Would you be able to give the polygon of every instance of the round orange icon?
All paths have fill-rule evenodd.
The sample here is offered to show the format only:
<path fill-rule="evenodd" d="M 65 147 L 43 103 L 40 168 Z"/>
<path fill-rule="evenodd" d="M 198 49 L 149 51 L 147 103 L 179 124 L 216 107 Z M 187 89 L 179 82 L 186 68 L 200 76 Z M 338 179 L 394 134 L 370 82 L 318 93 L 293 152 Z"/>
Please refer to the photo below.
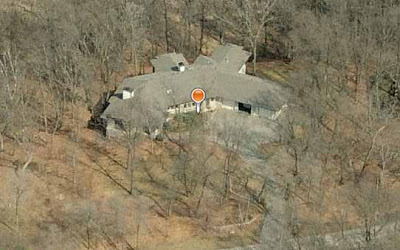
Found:
<path fill-rule="evenodd" d="M 204 90 L 200 88 L 194 88 L 191 93 L 191 97 L 192 101 L 196 103 L 196 112 L 199 113 L 200 113 L 200 107 L 201 103 L 205 100 L 206 96 L 206 94 Z"/>

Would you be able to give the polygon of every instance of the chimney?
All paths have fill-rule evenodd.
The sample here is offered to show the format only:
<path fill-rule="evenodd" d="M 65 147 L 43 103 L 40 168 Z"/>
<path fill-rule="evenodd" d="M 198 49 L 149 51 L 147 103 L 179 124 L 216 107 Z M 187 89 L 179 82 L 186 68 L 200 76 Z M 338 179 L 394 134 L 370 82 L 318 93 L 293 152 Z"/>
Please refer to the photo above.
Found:
<path fill-rule="evenodd" d="M 122 99 L 124 100 L 129 99 L 134 97 L 134 90 L 132 90 L 128 88 L 124 88 L 122 94 Z"/>
<path fill-rule="evenodd" d="M 178 64 L 178 68 L 180 72 L 184 72 L 185 70 L 185 66 L 183 62 L 179 62 Z"/>

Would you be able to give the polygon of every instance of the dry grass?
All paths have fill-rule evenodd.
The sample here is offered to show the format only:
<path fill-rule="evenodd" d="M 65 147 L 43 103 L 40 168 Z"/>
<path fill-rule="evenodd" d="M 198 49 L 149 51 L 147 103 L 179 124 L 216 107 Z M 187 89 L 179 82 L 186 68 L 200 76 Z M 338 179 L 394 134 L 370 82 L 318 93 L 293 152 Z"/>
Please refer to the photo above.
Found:
<path fill-rule="evenodd" d="M 291 72 L 296 68 L 292 64 L 288 64 L 281 61 L 261 61 L 257 63 L 257 67 L 258 73 L 261 77 L 264 77 L 274 81 L 276 81 L 280 83 L 284 83 L 288 81 L 289 79 L 290 72 Z M 247 65 L 249 70 L 249 73 L 252 73 L 252 63 L 248 63 Z"/>
<path fill-rule="evenodd" d="M 166 191 L 151 181 L 141 168 L 135 170 L 135 190 L 145 195 L 137 193 L 131 196 L 120 187 L 117 182 L 128 188 L 128 181 L 125 170 L 126 148 L 119 142 L 106 140 L 96 132 L 86 128 L 85 123 L 91 114 L 82 108 L 80 117 L 79 140 L 77 144 L 69 138 L 70 133 L 69 124 L 65 123 L 65 128 L 54 136 L 41 133 L 35 146 L 34 160 L 25 173 L 26 179 L 30 181 L 24 184 L 25 191 L 21 205 L 21 216 L 27 238 L 37 238 L 39 232 L 47 230 L 41 227 L 55 224 L 61 226 L 67 218 L 69 211 L 79 204 L 95 204 L 98 210 L 106 213 L 110 212 L 110 204 L 117 200 L 122 208 L 133 208 L 123 212 L 126 240 L 132 245 L 136 245 L 136 234 L 137 222 L 141 224 L 139 243 L 142 249 L 185 249 L 189 247 L 195 249 L 211 249 L 224 246 L 232 246 L 232 242 L 225 240 L 233 236 L 236 238 L 236 243 L 243 238 L 247 242 L 252 241 L 260 222 L 255 223 L 253 230 L 238 230 L 231 235 L 224 232 L 216 232 L 210 228 L 237 222 L 237 207 L 234 202 L 221 204 L 210 189 L 205 194 L 204 207 L 201 211 L 202 216 L 210 216 L 205 223 L 204 219 L 195 219 L 180 215 L 184 210 L 175 205 L 175 212 L 170 218 L 164 218 L 159 215 L 160 211 L 151 199 L 157 199 Z M 14 207 L 15 183 L 18 179 L 13 164 L 17 159 L 23 164 L 25 156 L 22 150 L 17 147 L 14 154 L 10 155 L 13 145 L 7 140 L 5 152 L 0 153 L 1 201 L 10 204 L 7 213 L 12 217 Z M 141 143 L 137 154 L 142 161 L 151 163 L 150 142 L 145 138 Z M 171 181 L 169 175 L 153 164 L 152 173 L 162 182 Z M 163 151 L 163 147 L 158 146 L 157 155 L 162 155 L 164 161 L 168 163 L 168 158 Z M 74 170 L 73 164 L 74 156 L 76 165 Z M 14 225 L 13 220 L 6 222 Z M 102 249 L 100 242 L 97 249 Z M 46 144 L 41 140 L 47 140 Z"/>

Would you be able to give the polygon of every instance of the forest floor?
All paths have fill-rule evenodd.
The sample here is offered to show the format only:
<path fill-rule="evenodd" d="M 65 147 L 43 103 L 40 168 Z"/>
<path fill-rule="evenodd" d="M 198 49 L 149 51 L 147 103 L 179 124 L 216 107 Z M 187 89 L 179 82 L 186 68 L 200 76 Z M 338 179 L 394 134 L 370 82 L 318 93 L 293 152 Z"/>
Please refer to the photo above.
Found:
<path fill-rule="evenodd" d="M 213 215 L 207 224 L 199 220 L 178 214 L 186 212 L 177 208 L 175 213 L 166 218 L 160 215 L 162 211 L 153 202 L 157 197 L 160 187 L 150 182 L 144 171 L 140 170 L 135 171 L 135 191 L 133 195 L 127 194 L 126 189 L 129 185 L 125 167 L 127 149 L 120 142 L 107 140 L 99 133 L 87 128 L 86 123 L 90 117 L 88 110 L 82 109 L 79 113 L 81 114 L 78 141 L 73 143 L 68 128 L 60 131 L 54 135 L 47 135 L 43 132 L 38 133 L 35 143 L 30 146 L 33 150 L 33 160 L 22 174 L 20 167 L 25 163 L 26 155 L 20 148 L 16 148 L 7 140 L 5 146 L 5 151 L 0 153 L 0 178 L 13 179 L 14 185 L 4 186 L 2 184 L 11 182 L 0 181 L 0 201 L 4 204 L 9 204 L 2 213 L 9 214 L 9 220 L 4 222 L 8 225 L 15 225 L 15 217 L 11 216 L 15 207 L 16 187 L 23 191 L 19 206 L 19 223 L 31 233 L 25 237 L 39 237 L 35 233 L 43 230 L 47 231 L 54 226 L 65 227 L 76 213 L 80 213 L 89 207 L 95 207 L 93 224 L 99 224 L 104 223 L 101 218 L 104 213 L 108 214 L 111 210 L 119 214 L 124 222 L 124 230 L 128 236 L 123 240 L 133 246 L 139 243 L 140 249 L 210 249 L 230 247 L 251 244 L 256 241 L 262 217 L 249 226 L 242 230 L 216 230 L 219 226 L 234 223 L 238 208 L 233 204 L 226 204 L 212 208 Z M 147 161 L 151 154 L 150 140 L 142 139 L 137 154 L 141 161 Z M 74 246 L 84 246 L 80 241 L 84 242 L 83 236 L 79 236 L 75 240 Z M 108 248 L 104 240 L 100 239 L 96 249 Z M 83 229 L 72 226 L 71 231 Z M 162 171 L 152 169 L 156 173 L 162 175 Z M 84 216 L 78 220 L 84 225 Z M 53 235 L 55 239 L 47 239 L 56 241 L 57 235 Z M 164 156 L 161 151 L 155 153 Z M 120 208 L 113 208 L 117 203 Z M 29 179 L 29 183 L 23 182 Z M 212 202 L 213 206 L 218 203 Z"/>

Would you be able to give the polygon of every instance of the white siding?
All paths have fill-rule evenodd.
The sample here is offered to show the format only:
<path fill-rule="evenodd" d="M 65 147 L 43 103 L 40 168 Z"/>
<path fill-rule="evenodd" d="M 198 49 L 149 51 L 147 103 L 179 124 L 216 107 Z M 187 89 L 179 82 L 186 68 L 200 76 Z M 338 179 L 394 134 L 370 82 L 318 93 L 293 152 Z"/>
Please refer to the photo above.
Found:
<path fill-rule="evenodd" d="M 230 110 L 235 110 L 235 107 L 228 105 L 226 105 L 222 104 L 222 108 Z"/>
<path fill-rule="evenodd" d="M 122 92 L 123 96 L 122 99 L 124 100 L 129 99 L 134 97 L 134 91 L 123 90 L 123 94 Z"/>

